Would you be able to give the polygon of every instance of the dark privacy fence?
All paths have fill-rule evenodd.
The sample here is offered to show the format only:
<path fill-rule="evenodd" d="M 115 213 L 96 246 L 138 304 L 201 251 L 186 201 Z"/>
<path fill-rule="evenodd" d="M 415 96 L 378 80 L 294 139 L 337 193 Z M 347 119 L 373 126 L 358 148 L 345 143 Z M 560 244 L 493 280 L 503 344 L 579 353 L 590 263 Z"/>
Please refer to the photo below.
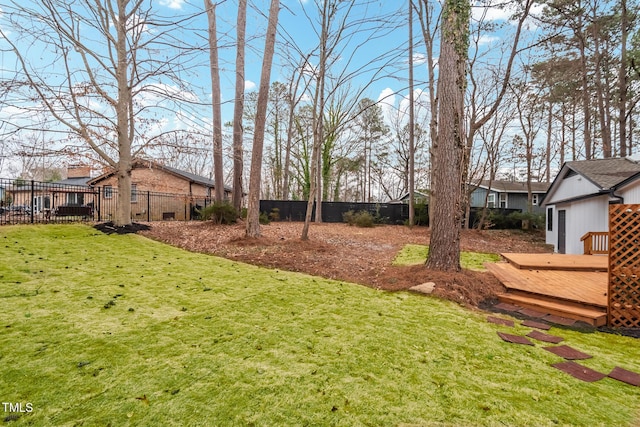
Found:
<path fill-rule="evenodd" d="M 402 224 L 408 219 L 409 209 L 408 204 L 374 203 L 327 202 L 322 202 L 322 222 L 344 222 L 343 217 L 344 213 L 351 211 L 355 212 L 366 211 L 384 223 L 393 224 Z M 270 215 L 276 208 L 281 221 L 304 221 L 306 213 L 307 201 L 260 200 L 260 210 Z M 314 204 L 312 220 L 315 220 L 315 202 Z"/>
<path fill-rule="evenodd" d="M 116 188 L 106 187 L 91 187 L 84 185 L 73 185 L 16 179 L 0 179 L 0 224 L 37 223 L 91 221 L 110 221 L 114 219 L 119 196 Z M 131 218 L 135 221 L 193 220 L 199 218 L 198 210 L 213 203 L 213 199 L 209 197 L 184 194 L 175 194 L 146 191 L 133 191 L 131 198 Z M 409 205 L 399 203 L 374 203 L 322 202 L 322 222 L 344 222 L 343 215 L 350 211 L 356 212 L 367 211 L 381 223 L 392 224 L 404 224 L 409 218 Z M 276 212 L 279 221 L 304 221 L 307 205 L 306 201 L 261 200 L 259 209 L 276 220 L 275 215 L 269 215 Z M 497 221 L 501 217 L 507 218 L 508 213 L 520 211 L 511 209 L 493 209 L 492 222 L 496 228 L 519 228 L 522 221 Z M 480 215 L 480 210 L 471 209 L 470 226 L 474 225 Z M 421 225 L 426 225 L 427 210 L 420 215 L 422 219 Z M 312 219 L 315 220 L 315 204 Z"/>

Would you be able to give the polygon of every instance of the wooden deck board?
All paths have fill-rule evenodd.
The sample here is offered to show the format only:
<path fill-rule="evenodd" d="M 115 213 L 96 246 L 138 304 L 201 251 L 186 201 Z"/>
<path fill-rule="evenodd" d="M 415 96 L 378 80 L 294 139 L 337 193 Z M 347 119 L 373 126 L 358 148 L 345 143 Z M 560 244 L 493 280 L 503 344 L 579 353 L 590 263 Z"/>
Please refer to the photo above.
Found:
<path fill-rule="evenodd" d="M 520 269 L 547 270 L 584 271 L 602 271 L 606 272 L 608 268 L 608 257 L 597 255 L 575 255 L 553 254 L 535 254 L 513 253 L 503 253 L 502 256 L 509 262 Z"/>
<path fill-rule="evenodd" d="M 500 301 L 506 302 L 546 313 L 574 319 L 586 322 L 596 326 L 603 326 L 606 322 L 607 313 L 605 308 L 597 309 L 568 305 L 560 301 L 548 301 L 526 296 L 509 293 L 498 295 Z"/>
<path fill-rule="evenodd" d="M 553 270 L 533 270 L 519 269 L 507 263 L 488 263 L 487 267 L 505 286 L 507 290 L 512 289 L 574 302 L 601 307 L 607 307 L 607 284 L 608 276 L 606 272 L 571 271 Z"/>

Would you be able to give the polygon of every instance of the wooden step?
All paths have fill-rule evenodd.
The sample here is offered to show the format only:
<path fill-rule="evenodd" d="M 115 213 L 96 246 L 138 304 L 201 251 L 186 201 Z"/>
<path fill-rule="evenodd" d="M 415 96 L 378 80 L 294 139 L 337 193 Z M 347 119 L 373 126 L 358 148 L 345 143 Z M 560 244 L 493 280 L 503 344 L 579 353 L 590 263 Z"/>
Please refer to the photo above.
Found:
<path fill-rule="evenodd" d="M 523 293 L 508 292 L 498 295 L 500 301 L 541 312 L 585 322 L 594 326 L 602 326 L 606 324 L 607 320 L 607 316 L 606 309 L 592 307 L 560 300 L 554 300 L 549 297 L 530 295 Z"/>
<path fill-rule="evenodd" d="M 550 297 L 554 299 L 592 306 L 606 309 L 608 303 L 607 296 L 607 287 L 608 277 L 606 272 L 567 271 L 555 270 L 537 270 L 519 269 L 509 263 L 503 262 L 501 263 L 485 263 L 486 268 L 500 280 L 509 292 L 515 290 L 537 295 Z"/>

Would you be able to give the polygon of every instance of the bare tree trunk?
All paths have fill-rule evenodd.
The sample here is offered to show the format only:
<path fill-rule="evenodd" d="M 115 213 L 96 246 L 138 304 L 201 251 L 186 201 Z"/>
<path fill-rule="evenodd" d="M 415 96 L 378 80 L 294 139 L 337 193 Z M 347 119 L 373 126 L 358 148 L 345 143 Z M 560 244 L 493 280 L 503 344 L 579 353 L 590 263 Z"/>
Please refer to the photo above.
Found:
<path fill-rule="evenodd" d="M 436 161 L 433 146 L 437 142 L 438 99 L 436 95 L 435 61 L 433 52 L 435 33 L 431 34 L 431 26 L 433 23 L 437 30 L 440 15 L 434 20 L 432 15 L 433 11 L 433 7 L 429 0 L 421 0 L 419 3 L 419 13 L 424 41 L 427 54 L 427 58 L 429 81 L 428 85 L 429 89 L 429 97 L 430 113 L 429 130 L 432 146 L 429 150 L 429 154 L 431 167 L 430 173 L 430 187 L 433 187 L 433 166 Z M 432 190 L 429 193 L 428 206 L 429 226 L 431 227 L 434 221 L 434 211 L 432 208 L 435 201 L 435 196 Z"/>
<path fill-rule="evenodd" d="M 245 63 L 246 23 L 246 16 L 247 0 L 239 0 L 236 31 L 237 31 L 235 96 L 234 107 L 233 132 L 233 170 L 232 199 L 235 210 L 239 213 L 242 207 L 243 189 L 243 133 L 242 123 L 244 108 Z"/>
<path fill-rule="evenodd" d="M 268 25 L 265 44 L 257 106 L 251 163 L 248 207 L 246 229 L 246 236 L 252 238 L 256 238 L 260 236 L 260 225 L 259 221 L 260 211 L 260 199 L 261 179 L 264 137 L 266 125 L 266 113 L 269 93 L 271 70 L 275 47 L 279 9 L 279 0 L 271 0 Z"/>
<path fill-rule="evenodd" d="M 566 140 L 566 107 L 564 102 L 561 107 L 561 112 L 562 116 L 561 123 L 561 138 L 559 152 L 560 150 L 560 166 L 564 165 L 565 156 Z"/>
<path fill-rule="evenodd" d="M 590 96 L 588 79 L 589 79 L 588 73 L 585 42 L 582 35 L 578 37 L 579 45 L 581 69 L 582 87 L 582 95 L 584 120 L 583 125 L 583 135 L 585 147 L 585 156 L 588 161 L 592 156 L 591 121 Z"/>
<path fill-rule="evenodd" d="M 612 156 L 611 130 L 608 124 L 609 123 L 606 116 L 607 112 L 607 108 L 605 105 L 603 84 L 604 86 L 606 84 L 602 76 L 601 67 L 602 54 L 600 47 L 600 40 L 599 27 L 596 23 L 596 12 L 594 8 L 593 13 L 593 18 L 594 22 L 591 26 L 592 30 L 592 35 L 594 46 L 595 74 L 594 75 L 593 84 L 595 87 L 598 112 L 598 117 L 600 124 L 600 133 L 602 140 L 603 158 L 609 158 Z"/>
<path fill-rule="evenodd" d="M 208 27 L 209 47 L 212 89 L 213 130 L 213 153 L 215 192 L 215 198 L 218 203 L 224 201 L 224 181 L 222 151 L 222 129 L 221 106 L 221 93 L 219 67 L 216 22 L 216 5 L 210 0 L 204 0 L 208 21 Z"/>
<path fill-rule="evenodd" d="M 627 98 L 627 81 L 626 77 L 627 71 L 627 56 L 628 18 L 627 13 L 626 0 L 621 0 L 621 25 L 621 43 L 620 64 L 618 80 L 619 92 L 619 128 L 620 132 L 619 137 L 619 148 L 620 156 L 623 157 L 627 156 L 627 132 L 626 134 L 627 116 L 626 106 Z"/>
<path fill-rule="evenodd" d="M 413 1 L 409 0 L 409 60 L 409 162 L 408 169 L 409 217 L 409 226 L 412 227 L 415 222 L 415 202 L 414 198 L 415 174 L 415 167 L 414 163 L 415 157 L 415 128 L 414 105 L 414 72 L 413 68 L 414 64 L 413 51 Z"/>
<path fill-rule="evenodd" d="M 314 98 L 313 121 L 313 142 L 311 166 L 310 186 L 310 190 L 305 219 L 301 236 L 301 240 L 308 240 L 308 234 L 311 220 L 314 201 L 316 202 L 315 213 L 315 222 L 322 222 L 322 208 L 321 206 L 322 200 L 320 176 L 321 172 L 320 164 L 321 158 L 321 148 L 324 137 L 323 127 L 324 117 L 324 88 L 327 59 L 326 57 L 327 51 L 328 28 L 330 19 L 329 14 L 329 10 L 332 6 L 329 2 L 325 1 L 323 5 L 322 18 L 322 26 L 320 44 L 320 54 L 315 94 Z"/>
<path fill-rule="evenodd" d="M 552 149 L 551 145 L 552 139 L 552 133 L 553 111 L 553 102 L 549 99 L 549 106 L 547 126 L 547 133 L 545 167 L 546 169 L 545 174 L 545 178 L 546 182 L 551 182 L 551 165 Z"/>
<path fill-rule="evenodd" d="M 132 101 L 131 88 L 128 81 L 127 44 L 126 23 L 128 19 L 126 11 L 126 1 L 118 0 L 118 21 L 116 25 L 117 41 L 116 39 L 117 61 L 116 77 L 118 86 L 118 96 L 116 108 L 117 124 L 117 133 L 119 157 L 116 173 L 118 180 L 118 205 L 116 209 L 115 226 L 123 226 L 131 224 L 131 177 L 132 163 L 131 140 L 133 133 L 133 125 L 131 105 Z"/>
<path fill-rule="evenodd" d="M 465 144 L 464 121 L 464 93 L 466 86 L 466 67 L 469 31 L 470 5 L 467 0 L 446 0 L 443 5 L 443 21 L 439 64 L 440 76 L 438 80 L 438 139 L 434 146 L 434 156 L 432 190 L 435 196 L 434 211 L 429 255 L 426 264 L 428 268 L 443 271 L 460 271 L 460 233 L 462 186 L 462 157 Z"/>

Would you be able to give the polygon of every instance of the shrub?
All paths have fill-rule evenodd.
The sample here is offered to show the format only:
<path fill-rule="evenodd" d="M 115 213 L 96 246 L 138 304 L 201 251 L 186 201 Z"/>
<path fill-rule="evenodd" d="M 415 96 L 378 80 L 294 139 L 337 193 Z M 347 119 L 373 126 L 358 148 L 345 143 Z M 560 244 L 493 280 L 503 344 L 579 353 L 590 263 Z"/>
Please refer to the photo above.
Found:
<path fill-rule="evenodd" d="M 272 208 L 271 213 L 269 213 L 269 217 L 270 221 L 278 221 L 280 220 L 280 216 L 279 209 L 277 208 Z"/>
<path fill-rule="evenodd" d="M 271 221 L 269 215 L 268 216 L 267 212 L 261 212 L 259 218 L 259 223 L 263 225 L 266 225 L 270 223 Z"/>
<path fill-rule="evenodd" d="M 343 221 L 350 225 L 355 225 L 359 227 L 373 227 L 375 223 L 375 217 L 365 210 L 355 213 L 351 210 L 343 213 Z"/>
<path fill-rule="evenodd" d="M 424 226 L 429 225 L 429 218 L 428 205 L 425 203 L 414 203 L 414 225 L 420 225 Z"/>
<path fill-rule="evenodd" d="M 343 221 L 349 225 L 355 225 L 355 213 L 353 210 L 349 210 L 349 211 L 343 213 Z"/>
<path fill-rule="evenodd" d="M 198 211 L 198 212 L 202 220 L 211 220 L 217 224 L 232 224 L 236 222 L 238 217 L 238 214 L 234 207 L 228 202 L 216 202 Z"/>
<path fill-rule="evenodd" d="M 525 212 L 514 212 L 507 217 L 517 221 L 522 221 L 522 228 L 526 230 L 544 229 L 546 219 L 544 214 L 540 214 Z"/>

